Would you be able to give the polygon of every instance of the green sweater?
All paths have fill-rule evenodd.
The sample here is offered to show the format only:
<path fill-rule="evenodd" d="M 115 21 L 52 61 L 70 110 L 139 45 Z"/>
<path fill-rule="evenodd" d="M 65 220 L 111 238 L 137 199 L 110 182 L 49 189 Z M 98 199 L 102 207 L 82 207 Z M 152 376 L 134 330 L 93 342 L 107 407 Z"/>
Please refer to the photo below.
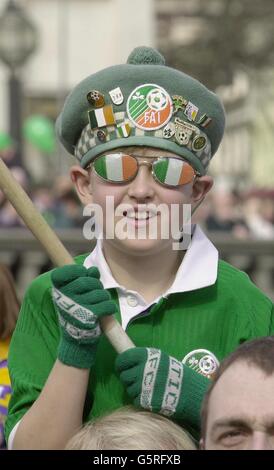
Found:
<path fill-rule="evenodd" d="M 219 260 L 217 281 L 214 285 L 189 292 L 174 294 L 162 299 L 147 312 L 130 321 L 126 331 L 136 346 L 152 347 L 160 349 L 180 360 L 195 349 L 205 349 L 211 351 L 220 361 L 237 347 L 242 342 L 256 337 L 269 335 L 274 332 L 273 309 L 272 302 L 252 284 L 247 275 L 224 262 Z M 9 367 L 13 390 L 6 427 L 7 438 L 15 425 L 23 416 L 37 398 L 55 362 L 59 338 L 59 325 L 51 297 L 51 288 L 50 273 L 46 273 L 33 281 L 26 293 L 9 351 Z M 84 421 L 129 403 L 130 401 L 114 369 L 116 353 L 106 338 L 102 335 L 97 351 L 95 368 L 91 371 L 84 412 Z M 186 396 L 185 424 L 188 420 L 188 411 L 194 402 L 201 402 L 206 389 L 204 376 L 196 373 L 193 381 L 193 373 L 185 390 Z M 110 288 L 111 297 L 118 303 L 117 291 Z M 86 255 L 76 258 L 77 263 L 83 263 Z M 119 311 L 116 318 L 121 321 Z M 197 424 L 189 422 L 189 426 Z"/>

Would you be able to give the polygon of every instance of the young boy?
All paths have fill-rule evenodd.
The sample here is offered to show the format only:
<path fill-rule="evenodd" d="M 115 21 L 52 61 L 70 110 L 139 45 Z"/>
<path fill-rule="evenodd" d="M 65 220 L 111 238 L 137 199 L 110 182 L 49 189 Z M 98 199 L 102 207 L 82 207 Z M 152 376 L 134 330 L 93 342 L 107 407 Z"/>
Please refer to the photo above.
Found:
<path fill-rule="evenodd" d="M 131 52 L 127 64 L 108 68 L 85 79 L 70 94 L 57 121 L 57 134 L 67 150 L 78 158 L 80 164 L 71 168 L 71 176 L 83 205 L 92 203 L 103 212 L 100 228 L 103 234 L 92 253 L 76 258 L 77 266 L 67 266 L 41 276 L 34 281 L 27 292 L 11 347 L 9 361 L 13 392 L 6 429 L 10 447 L 17 449 L 62 448 L 85 421 L 133 402 L 135 406 L 163 414 L 194 431 L 200 428 L 200 404 L 219 362 L 242 342 L 255 337 L 271 334 L 273 330 L 272 303 L 251 283 L 246 275 L 218 259 L 218 252 L 198 226 L 193 228 L 191 242 L 187 250 L 174 247 L 174 237 L 170 232 L 175 222 L 184 223 L 185 204 L 190 204 L 193 211 L 212 186 L 212 179 L 206 175 L 207 167 L 223 136 L 225 119 L 224 110 L 217 96 L 191 77 L 164 65 L 164 58 L 154 49 L 142 47 Z M 114 314 L 137 347 L 118 355 L 101 331 L 99 325 L 100 316 Z M 108 210 L 108 197 L 116 211 L 111 222 Z M 148 229 L 156 226 L 156 236 L 149 236 Z M 172 215 L 174 207 L 180 209 L 177 218 Z M 163 228 L 170 229 L 168 237 L 161 234 Z"/>

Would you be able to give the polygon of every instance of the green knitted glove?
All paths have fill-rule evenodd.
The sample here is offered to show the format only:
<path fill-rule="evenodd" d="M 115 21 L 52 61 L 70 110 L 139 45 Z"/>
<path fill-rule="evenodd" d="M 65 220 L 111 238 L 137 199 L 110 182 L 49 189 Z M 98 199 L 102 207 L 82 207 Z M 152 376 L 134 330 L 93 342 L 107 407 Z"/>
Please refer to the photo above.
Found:
<path fill-rule="evenodd" d="M 51 278 L 53 286 L 52 293 L 53 300 L 58 316 L 60 328 L 60 341 L 58 351 L 58 359 L 65 364 L 79 368 L 89 368 L 94 364 L 97 345 L 101 332 L 98 320 L 101 316 L 114 314 L 117 309 L 116 304 L 112 301 L 109 292 L 103 286 L 99 279 L 100 275 L 98 269 L 94 267 L 87 269 L 85 267 L 77 265 L 68 265 L 63 267 L 55 269 L 51 274 Z"/>
<path fill-rule="evenodd" d="M 199 429 L 200 425 L 200 410 L 202 399 L 209 385 L 210 381 L 205 377 L 188 367 L 176 359 L 157 349 L 137 347 L 126 351 L 119 355 L 116 360 L 116 367 L 122 381 L 127 389 L 128 395 L 134 399 L 134 405 L 171 417 L 181 422 L 185 422 L 195 429 Z"/>

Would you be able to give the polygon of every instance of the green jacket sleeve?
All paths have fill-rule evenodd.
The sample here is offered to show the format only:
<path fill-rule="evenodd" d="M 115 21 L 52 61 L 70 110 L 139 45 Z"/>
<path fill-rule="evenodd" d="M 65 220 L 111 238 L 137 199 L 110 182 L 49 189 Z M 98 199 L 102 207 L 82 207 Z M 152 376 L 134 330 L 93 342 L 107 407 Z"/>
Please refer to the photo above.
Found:
<path fill-rule="evenodd" d="M 10 432 L 32 405 L 39 395 L 51 370 L 56 359 L 56 353 L 59 340 L 59 328 L 53 304 L 51 300 L 51 286 L 48 273 L 34 280 L 25 296 L 21 309 L 18 321 L 11 342 L 8 359 L 9 372 L 11 378 L 12 392 L 5 429 L 6 440 L 8 439 Z"/>

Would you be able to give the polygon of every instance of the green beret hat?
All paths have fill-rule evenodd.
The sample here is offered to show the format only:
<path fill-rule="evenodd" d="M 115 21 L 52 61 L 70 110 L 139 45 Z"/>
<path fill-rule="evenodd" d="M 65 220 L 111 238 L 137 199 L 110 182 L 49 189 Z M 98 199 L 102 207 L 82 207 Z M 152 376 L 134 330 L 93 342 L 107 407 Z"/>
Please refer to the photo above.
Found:
<path fill-rule="evenodd" d="M 205 174 L 211 158 L 217 150 L 223 136 L 225 124 L 225 115 L 223 106 L 218 97 L 198 81 L 182 72 L 165 65 L 165 60 L 161 54 L 153 48 L 139 47 L 132 51 L 126 64 L 109 67 L 89 76 L 78 84 L 67 97 L 63 109 L 56 122 L 57 135 L 66 150 L 78 159 L 82 167 L 86 167 L 97 155 L 120 147 L 137 146 L 145 146 L 163 149 L 174 153 L 189 161 L 199 174 Z"/>

